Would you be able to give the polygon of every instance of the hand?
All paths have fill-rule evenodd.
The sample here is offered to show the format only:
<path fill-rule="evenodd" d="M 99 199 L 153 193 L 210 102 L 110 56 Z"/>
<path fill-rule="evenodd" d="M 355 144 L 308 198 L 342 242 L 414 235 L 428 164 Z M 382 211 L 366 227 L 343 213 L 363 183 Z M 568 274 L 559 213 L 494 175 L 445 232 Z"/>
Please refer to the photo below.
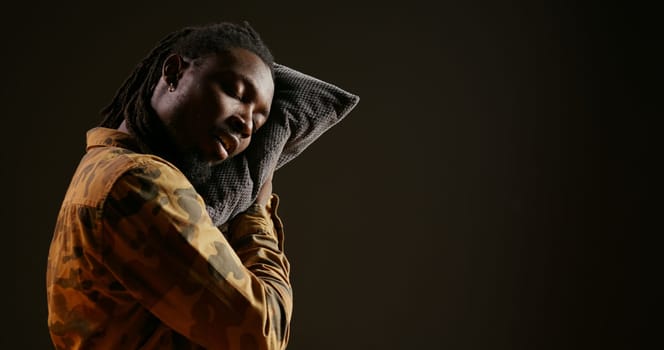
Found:
<path fill-rule="evenodd" d="M 255 203 L 260 205 L 264 207 L 266 206 L 270 199 L 272 194 L 272 183 L 273 173 L 272 171 L 261 188 L 256 199 Z"/>

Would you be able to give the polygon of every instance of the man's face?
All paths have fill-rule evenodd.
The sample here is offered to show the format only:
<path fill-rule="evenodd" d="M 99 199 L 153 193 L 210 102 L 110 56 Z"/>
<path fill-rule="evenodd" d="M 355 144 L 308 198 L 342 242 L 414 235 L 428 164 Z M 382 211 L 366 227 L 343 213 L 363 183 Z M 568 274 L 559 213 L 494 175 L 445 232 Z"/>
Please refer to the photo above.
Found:
<path fill-rule="evenodd" d="M 238 154 L 248 147 L 253 133 L 267 121 L 274 92 L 274 83 L 268 66 L 255 54 L 245 49 L 235 48 L 223 53 L 212 54 L 194 59 L 185 58 L 175 55 L 168 57 L 164 64 L 163 74 L 153 94 L 152 106 L 168 130 L 182 159 L 173 160 L 188 167 L 197 165 L 191 163 L 204 163 L 198 165 L 206 168 Z"/>

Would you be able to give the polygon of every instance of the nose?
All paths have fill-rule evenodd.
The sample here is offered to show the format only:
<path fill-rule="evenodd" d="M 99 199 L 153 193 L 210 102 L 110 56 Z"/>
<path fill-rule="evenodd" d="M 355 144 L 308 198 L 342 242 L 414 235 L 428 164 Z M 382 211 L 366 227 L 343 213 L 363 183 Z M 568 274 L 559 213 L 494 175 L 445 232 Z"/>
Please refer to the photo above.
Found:
<path fill-rule="evenodd" d="M 247 138 L 251 136 L 253 131 L 253 122 L 251 108 L 247 107 L 244 110 L 229 117 L 228 122 L 232 130 L 237 133 L 243 138 Z"/>

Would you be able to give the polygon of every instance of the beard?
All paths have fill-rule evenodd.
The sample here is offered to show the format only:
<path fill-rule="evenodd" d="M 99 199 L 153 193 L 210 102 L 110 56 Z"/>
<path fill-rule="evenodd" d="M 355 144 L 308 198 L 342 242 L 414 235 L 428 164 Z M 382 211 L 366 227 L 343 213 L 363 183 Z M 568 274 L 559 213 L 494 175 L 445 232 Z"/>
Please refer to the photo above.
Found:
<path fill-rule="evenodd" d="M 188 151 L 180 154 L 175 164 L 199 193 L 209 182 L 212 177 L 212 165 L 208 162 L 204 160 L 198 152 Z"/>
<path fill-rule="evenodd" d="M 156 155 L 170 162 L 178 168 L 185 176 L 193 186 L 196 191 L 200 193 L 202 189 L 209 185 L 209 182 L 212 177 L 212 165 L 206 161 L 196 149 L 178 150 L 172 135 L 156 114 L 151 109 L 148 113 L 148 122 L 137 121 L 143 128 L 137 130 L 133 120 L 127 119 L 127 126 L 130 132 L 136 139 L 140 148 L 144 153 Z"/>

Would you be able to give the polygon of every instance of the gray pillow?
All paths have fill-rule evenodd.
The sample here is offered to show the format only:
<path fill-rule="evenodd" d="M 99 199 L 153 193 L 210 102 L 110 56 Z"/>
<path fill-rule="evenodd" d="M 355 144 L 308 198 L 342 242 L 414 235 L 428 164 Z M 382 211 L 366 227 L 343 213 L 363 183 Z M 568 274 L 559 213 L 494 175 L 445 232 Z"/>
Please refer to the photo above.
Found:
<path fill-rule="evenodd" d="M 321 135 L 345 117 L 359 103 L 359 97 L 333 85 L 283 65 L 274 64 L 275 79 L 275 93 L 268 121 L 254 136 L 250 145 L 244 152 L 214 168 L 212 180 L 206 187 L 198 190 L 207 204 L 207 210 L 215 225 L 219 226 L 248 208 L 254 201 L 261 186 L 273 165 L 277 169 L 296 157 Z"/>

